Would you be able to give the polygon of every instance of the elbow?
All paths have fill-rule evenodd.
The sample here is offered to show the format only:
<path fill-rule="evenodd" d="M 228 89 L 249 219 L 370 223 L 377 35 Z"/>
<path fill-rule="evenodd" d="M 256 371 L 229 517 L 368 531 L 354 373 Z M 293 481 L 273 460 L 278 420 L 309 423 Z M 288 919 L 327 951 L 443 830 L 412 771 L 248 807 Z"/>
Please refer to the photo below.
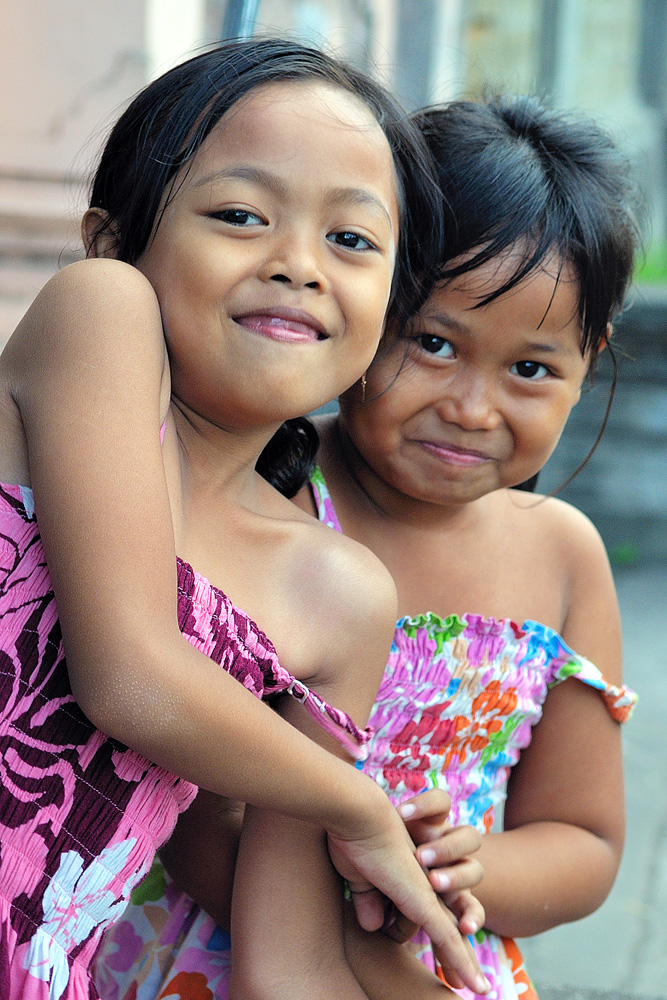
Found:
<path fill-rule="evenodd" d="M 92 725 L 107 735 L 150 758 L 155 749 L 155 741 L 158 736 L 156 729 L 167 733 L 171 725 L 176 723 L 177 713 L 175 692 L 170 693 L 170 685 L 165 683 L 159 665 L 165 657 L 154 649 L 132 648 L 127 645 L 121 649 L 105 649 L 103 659 L 98 655 L 82 666 L 68 662 L 70 686 L 75 700 Z"/>
<path fill-rule="evenodd" d="M 273 970 L 267 969 L 264 977 L 246 971 L 239 971 L 235 962 L 230 977 L 227 996 L 229 1000 L 283 1000 L 287 997 L 294 996 L 294 981 L 288 976 L 282 977 Z"/>

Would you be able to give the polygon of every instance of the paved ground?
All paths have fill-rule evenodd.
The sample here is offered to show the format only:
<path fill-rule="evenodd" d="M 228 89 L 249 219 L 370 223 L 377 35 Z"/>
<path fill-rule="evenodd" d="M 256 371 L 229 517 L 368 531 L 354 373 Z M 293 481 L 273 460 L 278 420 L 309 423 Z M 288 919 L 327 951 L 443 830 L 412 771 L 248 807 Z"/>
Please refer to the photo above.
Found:
<path fill-rule="evenodd" d="M 620 569 L 617 578 L 624 628 L 626 681 L 640 693 L 641 700 L 625 732 L 625 745 L 628 829 L 624 859 L 616 885 L 604 906 L 590 917 L 521 943 L 541 1000 L 665 1000 L 667 996 L 667 565 Z"/>

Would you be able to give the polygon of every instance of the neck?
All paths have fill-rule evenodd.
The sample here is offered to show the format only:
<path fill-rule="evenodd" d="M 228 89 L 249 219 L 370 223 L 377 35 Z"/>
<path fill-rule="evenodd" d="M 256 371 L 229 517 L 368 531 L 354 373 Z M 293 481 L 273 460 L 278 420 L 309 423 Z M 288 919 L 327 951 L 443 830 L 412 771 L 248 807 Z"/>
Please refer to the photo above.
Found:
<path fill-rule="evenodd" d="M 279 427 L 279 423 L 268 426 L 246 428 L 214 424 L 184 404 L 178 398 L 172 397 L 171 411 L 178 441 L 182 468 L 191 480 L 206 482 L 213 490 L 239 496 L 256 483 L 255 465 L 262 451 Z"/>
<path fill-rule="evenodd" d="M 390 522 L 425 533 L 435 530 L 459 529 L 463 525 L 475 520 L 478 515 L 477 507 L 483 505 L 484 498 L 477 502 L 463 505 L 435 503 L 403 493 L 380 477 L 361 454 L 349 436 L 339 416 L 326 430 L 323 436 L 329 443 L 328 452 L 338 478 L 343 480 L 362 516 L 385 522 Z"/>

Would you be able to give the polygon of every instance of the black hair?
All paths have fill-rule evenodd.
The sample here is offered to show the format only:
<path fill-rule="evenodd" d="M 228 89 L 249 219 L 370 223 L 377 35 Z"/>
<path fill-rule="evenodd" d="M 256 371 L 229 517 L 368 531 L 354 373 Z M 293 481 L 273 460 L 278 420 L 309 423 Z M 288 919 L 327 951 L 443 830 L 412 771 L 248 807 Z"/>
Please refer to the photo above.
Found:
<path fill-rule="evenodd" d="M 442 215 L 441 200 L 427 148 L 417 126 L 410 121 L 392 97 L 366 74 L 318 50 L 287 39 L 250 39 L 225 42 L 171 69 L 140 92 L 118 120 L 107 141 L 91 186 L 90 207 L 104 210 L 106 218 L 101 222 L 97 237 L 105 231 L 114 233 L 116 257 L 131 264 L 137 262 L 153 237 L 169 199 L 175 195 L 177 176 L 192 160 L 207 137 L 234 104 L 256 87 L 279 81 L 322 81 L 353 95 L 370 110 L 387 139 L 395 167 L 401 220 L 389 316 L 401 323 L 421 305 L 429 291 L 442 250 Z M 265 476 L 271 481 L 271 467 L 263 466 Z M 282 434 L 283 445 L 288 448 L 289 435 Z M 297 434 L 297 454 L 304 444 Z"/>
<path fill-rule="evenodd" d="M 446 281 L 467 273 L 512 248 L 519 250 L 516 267 L 508 279 L 479 302 L 480 307 L 509 291 L 531 272 L 555 257 L 557 266 L 569 265 L 577 281 L 582 355 L 590 354 L 592 369 L 600 346 L 608 341 L 607 326 L 622 308 L 641 242 L 638 220 L 641 203 L 628 161 L 605 131 L 589 120 L 550 109 L 533 96 L 507 97 L 495 96 L 480 102 L 456 101 L 445 106 L 426 109 L 414 115 L 433 156 L 445 205 L 445 251 L 438 280 Z M 601 430 L 590 452 L 573 475 L 589 460 L 605 429 L 616 384 L 617 361 L 610 346 L 613 368 L 612 387 Z"/>

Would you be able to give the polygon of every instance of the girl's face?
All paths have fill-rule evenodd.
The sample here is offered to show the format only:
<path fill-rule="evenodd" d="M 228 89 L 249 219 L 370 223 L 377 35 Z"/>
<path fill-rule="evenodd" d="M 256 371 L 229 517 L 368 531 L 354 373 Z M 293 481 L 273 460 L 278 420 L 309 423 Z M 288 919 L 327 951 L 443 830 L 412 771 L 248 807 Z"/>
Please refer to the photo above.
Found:
<path fill-rule="evenodd" d="M 434 292 L 403 338 L 389 351 L 381 355 L 369 371 L 365 403 L 341 402 L 342 416 L 351 438 L 375 476 L 403 495 L 438 504 L 466 504 L 498 488 L 518 485 L 542 468 L 558 441 L 571 409 L 578 400 L 590 359 L 581 356 L 581 330 L 577 312 L 577 286 L 567 265 L 558 276 L 558 261 L 550 261 L 505 295 L 477 309 L 477 303 L 506 280 L 515 268 L 516 257 L 510 253 L 448 283 Z"/>
<path fill-rule="evenodd" d="M 332 398 L 358 378 L 372 360 L 379 339 L 390 292 L 398 235 L 398 202 L 392 157 L 386 138 L 369 110 L 354 96 L 325 84 L 292 81 L 269 84 L 253 91 L 235 105 L 206 140 L 186 172 L 177 181 L 177 191 L 137 267 L 149 278 L 158 296 L 170 358 L 174 394 L 193 411 L 225 426 L 249 427 L 305 413 Z"/>

